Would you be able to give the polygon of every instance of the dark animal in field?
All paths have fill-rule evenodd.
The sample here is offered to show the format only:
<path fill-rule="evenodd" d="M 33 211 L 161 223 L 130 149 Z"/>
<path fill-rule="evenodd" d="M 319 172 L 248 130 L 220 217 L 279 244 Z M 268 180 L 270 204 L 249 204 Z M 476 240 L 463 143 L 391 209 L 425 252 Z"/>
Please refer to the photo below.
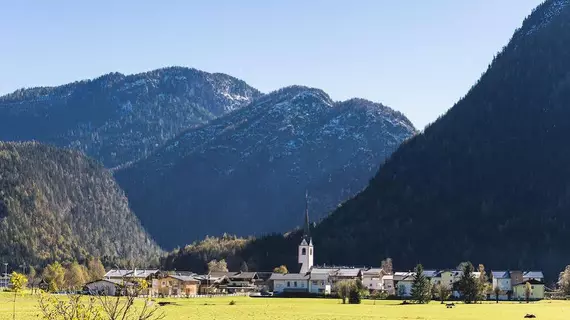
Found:
<path fill-rule="evenodd" d="M 448 303 L 450 304 L 446 304 L 446 308 L 451 308 L 455 307 L 455 304 L 453 303 Z"/>
<path fill-rule="evenodd" d="M 533 314 L 527 314 L 523 317 L 526 318 L 535 318 L 537 317 Z"/>

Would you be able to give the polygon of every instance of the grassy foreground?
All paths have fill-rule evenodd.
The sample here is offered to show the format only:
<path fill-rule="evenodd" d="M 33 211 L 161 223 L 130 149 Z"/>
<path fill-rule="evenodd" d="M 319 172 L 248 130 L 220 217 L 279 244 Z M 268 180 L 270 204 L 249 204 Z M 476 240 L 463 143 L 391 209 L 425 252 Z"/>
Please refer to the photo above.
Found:
<path fill-rule="evenodd" d="M 500 320 L 522 319 L 526 313 L 534 313 L 538 319 L 560 320 L 567 319 L 570 312 L 570 302 L 562 301 L 545 301 L 536 303 L 526 304 L 503 302 L 499 304 L 491 303 L 472 305 L 457 304 L 456 308 L 448 309 L 436 302 L 426 305 L 399 305 L 399 301 L 377 301 L 375 306 L 372 301 L 365 301 L 360 305 L 341 305 L 338 300 L 320 299 L 289 299 L 267 298 L 197 298 L 193 299 L 166 299 L 162 301 L 170 301 L 175 304 L 162 307 L 167 319 L 217 319 L 221 320 L 250 319 L 274 319 L 281 320 L 298 319 L 302 320 L 347 319 L 402 319 L 473 320 L 477 319 Z M 18 298 L 16 319 L 22 320 L 37 319 L 38 314 L 36 297 L 28 295 Z M 12 318 L 11 294 L 0 293 L 0 320 Z M 230 300 L 236 300 L 236 305 L 229 305 Z"/>

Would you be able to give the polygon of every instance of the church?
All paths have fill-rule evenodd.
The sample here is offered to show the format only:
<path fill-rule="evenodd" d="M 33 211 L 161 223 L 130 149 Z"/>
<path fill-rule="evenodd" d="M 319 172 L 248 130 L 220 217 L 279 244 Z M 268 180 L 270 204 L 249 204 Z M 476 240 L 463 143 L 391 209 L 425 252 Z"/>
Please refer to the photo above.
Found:
<path fill-rule="evenodd" d="M 270 279 L 273 284 L 273 291 L 278 294 L 281 293 L 308 293 L 318 295 L 326 295 L 331 294 L 332 288 L 337 281 L 349 279 L 362 279 L 362 269 L 358 268 L 334 267 L 322 267 L 314 266 L 314 258 L 315 250 L 310 232 L 310 227 L 308 207 L 308 200 L 307 198 L 304 219 L 304 225 L 303 236 L 298 247 L 298 261 L 300 268 L 298 273 L 286 273 L 288 274 L 273 273 Z"/>

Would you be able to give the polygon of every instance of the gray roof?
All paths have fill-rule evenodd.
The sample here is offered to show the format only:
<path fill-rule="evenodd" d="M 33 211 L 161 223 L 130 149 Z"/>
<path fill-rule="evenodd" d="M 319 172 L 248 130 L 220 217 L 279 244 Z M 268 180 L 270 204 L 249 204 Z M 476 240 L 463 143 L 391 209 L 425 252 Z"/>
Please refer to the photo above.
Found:
<path fill-rule="evenodd" d="M 495 279 L 506 279 L 510 278 L 510 275 L 508 271 L 491 271 L 492 278 Z"/>
<path fill-rule="evenodd" d="M 310 280 L 327 280 L 331 277 L 330 276 L 329 274 L 321 273 L 318 273 L 314 274 L 310 274 Z"/>
<path fill-rule="evenodd" d="M 335 274 L 336 276 L 343 277 L 356 277 L 361 273 L 361 269 L 359 269 L 353 268 L 355 269 L 349 268 L 341 268 L 343 269 L 338 269 Z"/>
<path fill-rule="evenodd" d="M 440 273 L 436 270 L 424 270 L 423 273 L 423 275 L 429 278 L 437 277 L 439 274 Z"/>
<path fill-rule="evenodd" d="M 527 271 L 523 273 L 523 278 L 544 279 L 544 276 L 542 271 Z"/>
<path fill-rule="evenodd" d="M 160 271 L 157 269 L 149 269 L 151 270 L 143 269 L 110 269 L 104 276 L 104 278 L 121 278 L 125 277 L 138 278 L 146 278 L 150 276 L 151 275 L 158 273 Z"/>
<path fill-rule="evenodd" d="M 307 280 L 309 279 L 309 275 L 307 274 L 293 273 L 284 274 L 278 273 L 273 273 L 270 278 L 269 280 Z"/>
<path fill-rule="evenodd" d="M 170 275 L 170 277 L 184 282 L 200 282 L 200 280 L 195 278 L 194 276 L 182 275 Z"/>
<path fill-rule="evenodd" d="M 363 275 L 367 276 L 378 276 L 382 274 L 383 270 L 382 268 L 369 268 L 371 269 L 363 270 Z"/>

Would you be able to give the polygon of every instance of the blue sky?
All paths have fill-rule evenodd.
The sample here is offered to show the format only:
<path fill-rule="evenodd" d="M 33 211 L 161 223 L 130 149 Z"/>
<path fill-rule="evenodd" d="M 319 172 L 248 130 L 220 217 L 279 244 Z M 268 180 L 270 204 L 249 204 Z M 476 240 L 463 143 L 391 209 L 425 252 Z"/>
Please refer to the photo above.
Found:
<path fill-rule="evenodd" d="M 543 0 L 355 0 L 351 1 L 321 0 L 271 0 L 146 1 L 134 0 L 112 1 L 21 1 L 2 2 L 0 20 L 0 94 L 5 94 L 22 87 L 56 85 L 97 76 L 113 71 L 130 74 L 173 65 L 189 66 L 211 72 L 223 72 L 242 79 L 265 93 L 293 83 L 324 89 L 335 100 L 360 97 L 383 103 L 406 114 L 418 128 L 422 128 L 450 108 L 471 86 L 486 68 L 493 57 L 508 41 L 522 21 Z"/>

